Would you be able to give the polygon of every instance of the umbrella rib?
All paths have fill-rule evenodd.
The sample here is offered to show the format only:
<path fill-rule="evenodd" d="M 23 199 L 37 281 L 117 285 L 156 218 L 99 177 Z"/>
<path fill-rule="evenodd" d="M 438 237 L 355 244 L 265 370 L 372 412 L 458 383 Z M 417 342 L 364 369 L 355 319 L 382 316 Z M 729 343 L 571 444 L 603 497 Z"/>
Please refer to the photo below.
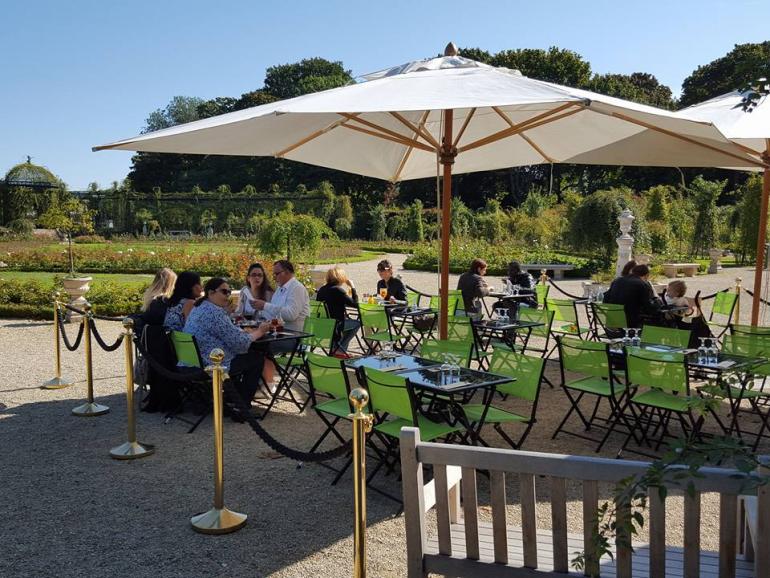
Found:
<path fill-rule="evenodd" d="M 374 136 L 378 136 L 399 142 L 435 154 L 436 150 L 420 142 L 398 132 L 391 130 L 372 122 L 358 117 L 349 113 L 337 113 L 355 122 L 362 124 L 380 132 L 362 131 Z M 359 128 L 346 123 L 345 128 L 349 128 L 359 130 Z"/>
<path fill-rule="evenodd" d="M 398 143 L 408 147 L 413 147 L 430 153 L 435 154 L 435 150 L 420 142 L 409 139 L 405 137 L 395 137 L 350 124 L 343 124 L 342 127 L 345 128 L 363 133 L 372 136 Z"/>
<path fill-rule="evenodd" d="M 517 125 L 487 136 L 462 147 L 458 148 L 458 153 L 480 147 L 517 134 L 522 132 L 575 114 L 585 109 L 585 104 L 582 102 L 579 103 L 571 102 L 560 106 L 552 110 L 532 118 Z M 560 112 L 569 108 L 573 108 L 564 112 Z"/>
<path fill-rule="evenodd" d="M 694 139 L 650 124 L 616 112 L 611 113 L 593 109 L 593 111 L 620 119 L 666 135 L 720 153 L 734 158 L 744 162 L 748 162 L 758 167 L 768 168 L 768 165 L 760 161 L 755 161 L 745 158 L 733 153 L 721 149 L 715 146 L 706 144 Z"/>
<path fill-rule="evenodd" d="M 477 109 L 476 107 L 473 107 L 468 114 L 455 139 L 453 145 L 456 149 L 459 142 L 475 113 Z"/>
<path fill-rule="evenodd" d="M 420 126 L 416 126 L 397 112 L 390 112 L 391 115 L 398 120 L 408 128 L 409 128 L 417 134 L 412 138 L 417 138 L 417 136 L 421 136 L 431 145 L 437 149 L 441 147 L 431 134 L 423 130 L 424 121 L 421 121 Z"/>
<path fill-rule="evenodd" d="M 346 118 L 344 119 L 340 119 L 321 129 L 312 133 L 304 138 L 278 152 L 274 153 L 274 157 L 280 158 L 316 138 L 350 121 L 350 119 Z"/>
<path fill-rule="evenodd" d="M 545 154 L 541 148 L 531 139 L 526 135 L 522 132 L 518 135 L 528 144 L 541 156 L 547 161 L 551 163 L 555 163 L 554 159 Z M 512 127 L 512 128 L 516 126 L 514 122 L 497 106 L 493 106 L 492 109 Z"/>
<path fill-rule="evenodd" d="M 412 146 L 407 148 L 407 149 L 402 159 L 396 172 L 392 178 L 390 182 L 398 182 L 402 172 L 411 155 L 412 151 L 414 150 Z M 426 110 L 423 115 L 419 123 L 418 127 L 415 127 L 416 130 L 423 128 L 426 121 L 430 112 L 429 110 Z"/>

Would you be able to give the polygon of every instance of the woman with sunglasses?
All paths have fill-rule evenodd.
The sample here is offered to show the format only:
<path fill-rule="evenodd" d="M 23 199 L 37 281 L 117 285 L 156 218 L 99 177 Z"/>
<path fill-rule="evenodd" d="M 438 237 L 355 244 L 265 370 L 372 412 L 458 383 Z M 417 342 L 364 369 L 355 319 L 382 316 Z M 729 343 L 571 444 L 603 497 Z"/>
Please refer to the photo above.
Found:
<path fill-rule="evenodd" d="M 259 263 L 254 263 L 249 266 L 246 279 L 246 283 L 240 291 L 238 295 L 238 304 L 235 311 L 236 315 L 242 315 L 245 317 L 253 317 L 257 311 L 254 307 L 256 300 L 271 301 L 274 291 L 267 277 L 264 267 Z"/>
<path fill-rule="evenodd" d="M 204 365 L 208 362 L 210 352 L 218 347 L 226 353 L 222 364 L 228 369 L 231 377 L 235 380 L 236 388 L 243 398 L 248 401 L 252 400 L 258 388 L 264 362 L 264 353 L 260 351 L 250 351 L 252 343 L 269 332 L 269 323 L 264 323 L 256 328 L 240 329 L 232 323 L 228 309 L 231 290 L 226 280 L 216 277 L 207 281 L 203 289 L 203 296 L 195 304 L 184 326 L 184 331 L 195 337 Z"/>

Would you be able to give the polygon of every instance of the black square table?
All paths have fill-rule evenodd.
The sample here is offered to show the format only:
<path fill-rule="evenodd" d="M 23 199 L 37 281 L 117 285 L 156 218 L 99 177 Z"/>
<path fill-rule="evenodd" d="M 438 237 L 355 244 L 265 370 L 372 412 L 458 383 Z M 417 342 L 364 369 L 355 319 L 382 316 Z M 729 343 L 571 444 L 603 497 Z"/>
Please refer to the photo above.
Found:
<path fill-rule="evenodd" d="M 513 349 L 513 343 L 517 333 L 526 330 L 526 336 L 521 340 L 525 349 L 528 342 L 533 328 L 544 326 L 544 323 L 515 320 L 516 319 L 505 322 L 501 322 L 497 320 L 481 320 L 472 322 L 478 346 L 480 352 L 486 351 L 493 338 L 497 337 Z"/>
<path fill-rule="evenodd" d="M 269 333 L 253 342 L 252 347 L 264 349 L 266 356 L 273 364 L 281 377 L 265 410 L 259 418 L 264 418 L 280 398 L 291 401 L 302 411 L 306 404 L 298 400 L 291 391 L 291 387 L 293 379 L 292 372 L 292 362 L 300 347 L 302 339 L 313 336 L 313 334 L 289 329 Z M 278 362 L 268 346 L 274 343 L 284 342 L 294 340 L 296 346 L 289 352 L 284 365 Z M 281 392 L 286 391 L 286 396 Z"/>

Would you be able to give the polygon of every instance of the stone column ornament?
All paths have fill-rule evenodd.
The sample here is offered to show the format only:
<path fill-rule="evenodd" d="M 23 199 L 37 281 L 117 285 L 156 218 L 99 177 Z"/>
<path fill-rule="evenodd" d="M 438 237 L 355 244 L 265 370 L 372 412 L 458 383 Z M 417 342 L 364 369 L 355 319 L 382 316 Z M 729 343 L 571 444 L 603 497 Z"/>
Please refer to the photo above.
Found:
<path fill-rule="evenodd" d="M 709 251 L 710 262 L 707 273 L 714 274 L 719 272 L 722 268 L 720 261 L 723 253 L 722 249 L 715 248 L 711 248 Z"/>
<path fill-rule="evenodd" d="M 630 209 L 626 208 L 622 212 L 618 218 L 620 226 L 621 235 L 616 240 L 618 247 L 618 254 L 616 266 L 616 276 L 619 276 L 623 267 L 632 257 L 632 251 L 634 239 L 630 234 L 631 227 L 635 218 L 631 213 Z"/>

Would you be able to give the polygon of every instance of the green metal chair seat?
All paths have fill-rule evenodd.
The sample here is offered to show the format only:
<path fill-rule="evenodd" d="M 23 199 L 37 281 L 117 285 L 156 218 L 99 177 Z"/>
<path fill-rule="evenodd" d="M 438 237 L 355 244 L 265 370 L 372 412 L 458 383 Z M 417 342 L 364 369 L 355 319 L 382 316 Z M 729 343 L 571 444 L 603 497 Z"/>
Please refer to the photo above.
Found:
<path fill-rule="evenodd" d="M 314 407 L 315 410 L 321 412 L 341 418 L 347 419 L 351 413 L 351 409 L 347 399 L 334 399 L 327 401 L 318 403 Z M 365 414 L 367 412 L 366 408 L 364 412 Z"/>
<path fill-rule="evenodd" d="M 592 376 L 589 376 L 579 379 L 566 382 L 563 387 L 565 387 L 591 394 L 604 396 L 608 396 L 612 395 L 612 388 L 609 381 L 600 377 Z M 617 394 L 626 387 L 621 383 L 615 383 L 614 388 Z"/>
<path fill-rule="evenodd" d="M 492 406 L 487 411 L 485 418 L 485 423 L 506 423 L 511 422 L 526 423 L 530 421 L 531 417 L 524 416 Z M 483 404 L 467 404 L 462 406 L 463 411 L 468 421 L 472 423 L 480 421 L 486 406 Z"/>
<path fill-rule="evenodd" d="M 443 437 L 452 433 L 463 431 L 464 427 L 457 425 L 453 426 L 448 424 L 434 422 L 423 416 L 419 416 L 417 420 L 421 439 L 428 441 Z M 414 427 L 414 423 L 410 420 L 399 418 L 398 419 L 390 420 L 374 426 L 375 430 L 383 434 L 396 439 L 400 438 L 400 432 L 403 427 Z"/>
<path fill-rule="evenodd" d="M 690 402 L 692 398 L 688 396 L 675 395 L 661 390 L 653 389 L 635 395 L 630 399 L 633 403 L 682 413 L 687 412 Z"/>
<path fill-rule="evenodd" d="M 739 398 L 744 399 L 755 399 L 766 398 L 770 397 L 770 392 L 757 389 L 752 389 L 746 388 L 742 390 L 742 388 L 734 386 L 729 386 L 730 394 L 734 400 Z"/>

